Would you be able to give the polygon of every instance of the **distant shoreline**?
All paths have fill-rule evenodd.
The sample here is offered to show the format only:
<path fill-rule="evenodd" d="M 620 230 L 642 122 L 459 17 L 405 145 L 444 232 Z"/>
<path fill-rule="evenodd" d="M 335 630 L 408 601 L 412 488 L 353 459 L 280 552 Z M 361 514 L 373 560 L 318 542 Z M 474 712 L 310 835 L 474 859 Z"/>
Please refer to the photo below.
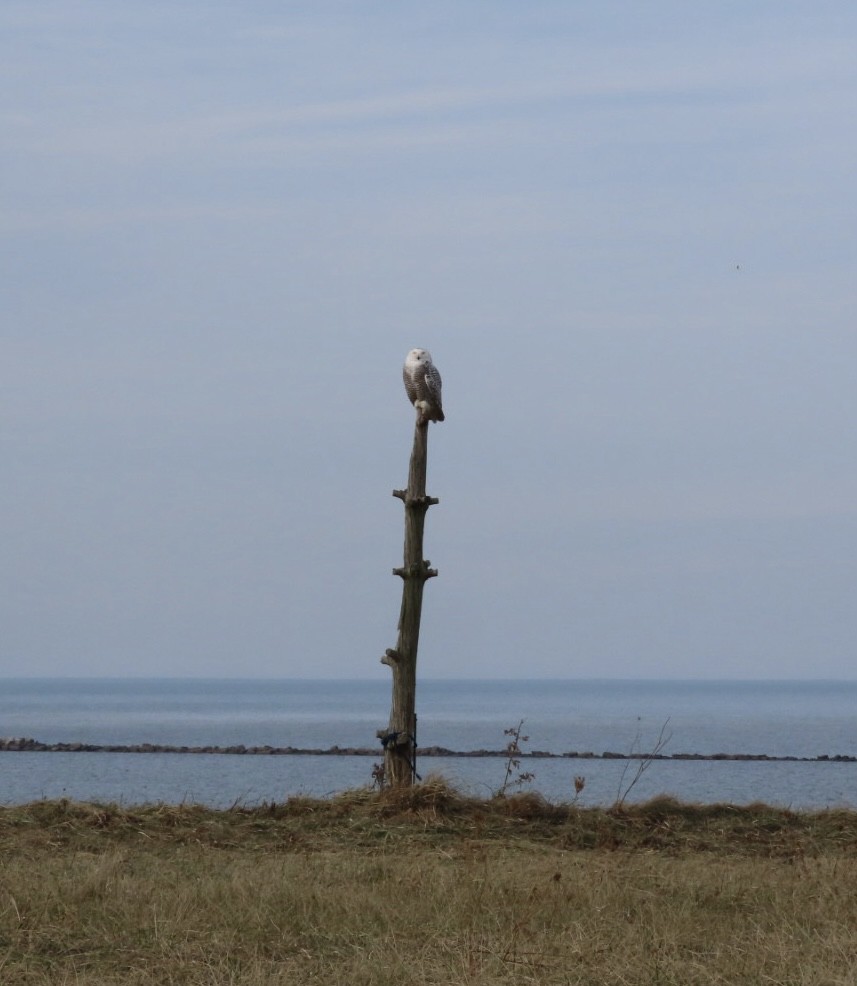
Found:
<path fill-rule="evenodd" d="M 232 745 L 228 746 L 207 745 L 199 746 L 184 746 L 146 743 L 132 744 L 47 743 L 30 738 L 0 738 L 0 752 L 95 753 L 130 753 L 135 754 L 156 753 L 177 754 L 305 756 L 354 756 L 377 757 L 383 755 L 383 748 L 344 747 L 310 748 Z M 598 753 L 587 751 L 571 751 L 560 753 L 535 750 L 526 752 L 515 752 L 514 757 L 518 759 L 705 761 L 790 762 L 825 763 L 857 763 L 857 756 L 840 754 L 806 757 L 740 753 L 716 753 L 712 754 L 684 753 L 671 754 L 636 752 L 623 753 L 608 751 Z M 438 746 L 418 747 L 418 756 L 422 758 L 509 758 L 509 750 L 478 749 L 468 751 L 452 750 Z"/>

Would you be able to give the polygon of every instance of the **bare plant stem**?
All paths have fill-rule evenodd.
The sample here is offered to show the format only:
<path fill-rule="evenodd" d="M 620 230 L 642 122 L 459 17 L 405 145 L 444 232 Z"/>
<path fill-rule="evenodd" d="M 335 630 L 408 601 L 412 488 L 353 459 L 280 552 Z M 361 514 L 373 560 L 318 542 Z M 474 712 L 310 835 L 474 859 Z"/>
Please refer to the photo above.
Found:
<path fill-rule="evenodd" d="M 666 731 L 670 720 L 668 717 L 662 725 L 652 750 L 644 754 L 638 752 L 637 748 L 640 740 L 639 727 L 628 758 L 625 763 L 619 781 L 616 800 L 613 806 L 621 807 L 636 784 L 651 765 L 654 760 L 663 750 L 672 738 L 672 733 Z M 638 763 L 634 776 L 624 789 L 625 778 L 631 763 L 631 759 L 636 759 Z"/>
<path fill-rule="evenodd" d="M 535 774 L 525 771 L 520 771 L 522 751 L 520 744 L 528 742 L 530 737 L 521 735 L 524 722 L 522 718 L 516 726 L 505 729 L 504 734 L 510 738 L 505 750 L 507 757 L 505 765 L 505 774 L 503 782 L 497 793 L 497 797 L 504 797 L 510 788 L 520 786 L 532 780 Z M 517 772 L 517 776 L 513 776 Z"/>

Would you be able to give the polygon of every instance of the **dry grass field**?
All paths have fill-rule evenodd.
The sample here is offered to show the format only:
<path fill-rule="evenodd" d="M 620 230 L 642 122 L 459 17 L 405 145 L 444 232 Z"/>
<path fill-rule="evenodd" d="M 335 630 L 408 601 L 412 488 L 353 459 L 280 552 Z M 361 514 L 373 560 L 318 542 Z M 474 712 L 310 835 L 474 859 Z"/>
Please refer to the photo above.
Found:
<path fill-rule="evenodd" d="M 411 791 L 399 793 L 350 792 L 328 801 L 300 799 L 258 808 L 216 811 L 190 806 L 129 808 L 50 802 L 0 809 L 0 981 L 7 986 L 142 984 L 388 986 L 483 984 L 811 984 L 857 984 L 857 812 L 793 813 L 761 806 L 687 806 L 668 799 L 607 810 L 550 805 L 529 794 L 482 802 L 462 797 L 437 779 Z"/>

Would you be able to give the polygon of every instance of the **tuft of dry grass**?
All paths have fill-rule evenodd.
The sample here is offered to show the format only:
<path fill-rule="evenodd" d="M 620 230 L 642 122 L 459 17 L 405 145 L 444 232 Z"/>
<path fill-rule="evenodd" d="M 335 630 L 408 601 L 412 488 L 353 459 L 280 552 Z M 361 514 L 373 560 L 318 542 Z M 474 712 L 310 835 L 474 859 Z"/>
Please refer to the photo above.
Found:
<path fill-rule="evenodd" d="M 857 812 L 793 813 L 765 806 L 689 805 L 667 798 L 609 811 L 551 804 L 528 792 L 485 801 L 464 796 L 436 777 L 408 791 L 351 791 L 329 800 L 291 799 L 285 803 L 218 811 L 188 805 L 127 808 L 56 801 L 0 809 L 0 982 L 9 986 L 179 984 L 259 986 L 288 983 L 369 986 L 552 984 L 847 984 L 857 979 Z"/>

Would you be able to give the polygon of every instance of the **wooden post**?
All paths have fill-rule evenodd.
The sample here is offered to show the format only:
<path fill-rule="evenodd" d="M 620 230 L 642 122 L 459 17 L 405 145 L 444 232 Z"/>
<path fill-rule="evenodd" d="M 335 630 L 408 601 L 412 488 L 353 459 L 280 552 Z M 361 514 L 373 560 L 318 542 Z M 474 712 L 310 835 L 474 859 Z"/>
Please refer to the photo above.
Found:
<path fill-rule="evenodd" d="M 394 490 L 393 495 L 405 503 L 405 533 L 403 566 L 392 571 L 403 579 L 402 599 L 396 648 L 387 650 L 381 661 L 392 669 L 392 702 L 388 729 L 377 731 L 385 750 L 384 783 L 391 786 L 408 786 L 414 782 L 416 774 L 416 716 L 415 712 L 416 666 L 424 582 L 438 574 L 423 557 L 423 530 L 428 507 L 439 502 L 437 498 L 425 496 L 428 424 L 418 408 L 406 490 Z"/>

